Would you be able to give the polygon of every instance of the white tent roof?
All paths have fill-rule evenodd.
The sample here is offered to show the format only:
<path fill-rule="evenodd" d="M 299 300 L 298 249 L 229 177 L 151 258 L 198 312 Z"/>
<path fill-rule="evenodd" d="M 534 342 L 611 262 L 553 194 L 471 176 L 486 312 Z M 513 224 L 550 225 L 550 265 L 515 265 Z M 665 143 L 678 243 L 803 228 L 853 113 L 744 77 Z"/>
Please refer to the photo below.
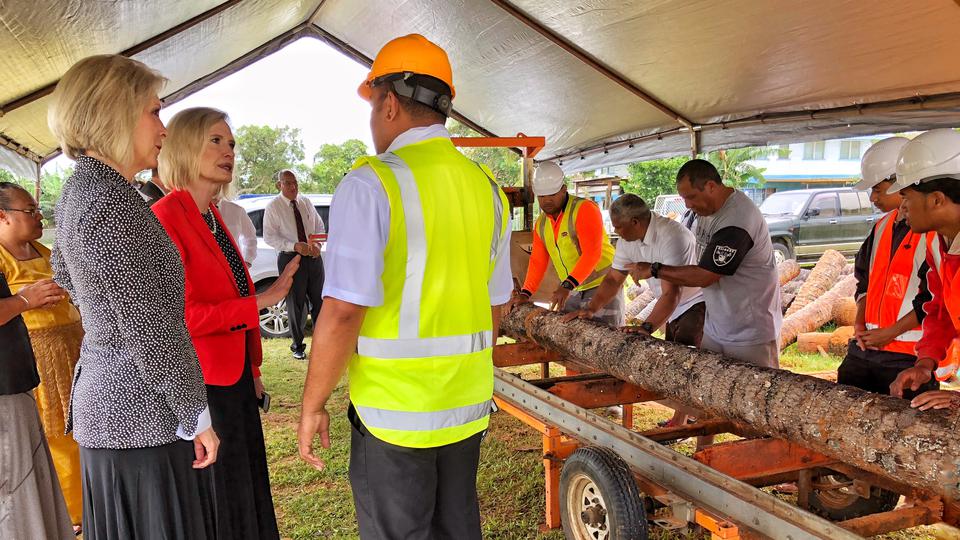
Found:
<path fill-rule="evenodd" d="M 59 77 L 76 59 L 107 52 L 128 54 L 157 69 L 169 78 L 167 102 L 179 99 L 302 37 L 318 37 L 364 63 L 390 38 L 416 31 L 448 50 L 458 92 L 454 105 L 459 117 L 485 133 L 509 136 L 519 132 L 546 136 L 547 146 L 537 158 L 558 160 L 568 172 L 617 163 L 720 148 L 914 130 L 960 125 L 960 8 L 958 0 L 927 0 L 905 4 L 898 0 L 716 1 L 706 0 L 458 0 L 230 0 L 85 2 L 14 0 L 3 4 L 0 38 L 0 164 L 19 171 L 35 171 L 36 164 L 56 155 L 57 145 L 46 125 L 47 96 Z"/>

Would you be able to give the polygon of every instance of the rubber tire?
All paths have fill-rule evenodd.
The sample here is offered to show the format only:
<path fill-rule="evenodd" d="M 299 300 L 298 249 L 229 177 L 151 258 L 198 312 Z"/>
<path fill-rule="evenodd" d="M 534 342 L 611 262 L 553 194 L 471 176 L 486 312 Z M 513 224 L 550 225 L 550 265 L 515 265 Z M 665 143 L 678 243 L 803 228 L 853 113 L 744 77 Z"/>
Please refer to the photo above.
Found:
<path fill-rule="evenodd" d="M 772 246 L 774 251 L 777 252 L 783 256 L 783 260 L 788 260 L 793 258 L 790 247 L 784 243 L 780 241 L 773 241 Z"/>
<path fill-rule="evenodd" d="M 869 499 L 858 497 L 850 504 L 841 508 L 825 505 L 816 491 L 811 492 L 809 500 L 810 512 L 835 522 L 866 516 L 872 514 L 894 510 L 899 500 L 900 494 L 873 486 L 871 490 L 871 495 Z"/>
<path fill-rule="evenodd" d="M 292 336 L 289 330 L 283 332 L 277 333 L 267 329 L 258 323 L 260 331 L 261 337 L 268 339 L 286 338 Z M 272 284 L 274 280 L 260 282 L 255 287 L 257 295 L 267 289 Z M 260 314 L 261 314 L 266 310 L 261 310 Z M 289 327 L 289 321 L 288 323 L 288 329 Z"/>
<path fill-rule="evenodd" d="M 561 520 L 566 539 L 576 539 L 571 521 L 581 517 L 568 515 L 566 502 L 572 479 L 579 473 L 588 477 L 596 486 L 602 495 L 605 503 L 609 525 L 609 540 L 646 540 L 648 536 L 648 526 L 645 508 L 638 487 L 628 466 L 616 453 L 609 449 L 595 446 L 586 446 L 578 449 L 564 462 L 560 480 Z"/>

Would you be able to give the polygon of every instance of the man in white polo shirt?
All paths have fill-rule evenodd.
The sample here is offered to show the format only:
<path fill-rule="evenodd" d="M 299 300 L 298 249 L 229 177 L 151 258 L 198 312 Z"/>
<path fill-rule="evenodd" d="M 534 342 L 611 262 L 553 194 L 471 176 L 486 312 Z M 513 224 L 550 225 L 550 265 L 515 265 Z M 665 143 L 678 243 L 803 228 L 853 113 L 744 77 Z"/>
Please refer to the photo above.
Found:
<path fill-rule="evenodd" d="M 611 269 L 607 273 L 596 294 L 586 308 L 566 315 L 564 321 L 580 318 L 591 318 L 620 292 L 627 275 L 636 263 L 659 261 L 678 266 L 696 263 L 696 244 L 693 234 L 681 224 L 654 213 L 638 195 L 626 194 L 619 197 L 610 208 L 610 217 L 615 231 L 620 237 L 616 249 Z M 640 326 L 626 328 L 649 335 L 666 325 L 666 340 L 700 347 L 704 316 L 703 295 L 698 287 L 684 287 L 652 278 L 646 280 L 657 299 L 652 312 Z"/>

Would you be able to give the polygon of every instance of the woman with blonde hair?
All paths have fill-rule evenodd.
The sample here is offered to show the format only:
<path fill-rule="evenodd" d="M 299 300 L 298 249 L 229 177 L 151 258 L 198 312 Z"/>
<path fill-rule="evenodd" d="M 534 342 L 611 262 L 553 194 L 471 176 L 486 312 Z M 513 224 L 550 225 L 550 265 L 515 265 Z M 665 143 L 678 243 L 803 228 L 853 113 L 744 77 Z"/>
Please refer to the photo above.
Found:
<path fill-rule="evenodd" d="M 169 122 L 167 140 L 159 156 L 160 174 L 172 191 L 151 208 L 180 252 L 186 279 L 186 322 L 203 371 L 213 425 L 223 442 L 217 463 L 209 471 L 214 487 L 214 502 L 218 537 L 240 540 L 277 539 L 279 535 L 271 497 L 263 435 L 258 409 L 258 400 L 264 393 L 259 366 L 263 363 L 259 330 L 259 311 L 275 304 L 286 296 L 299 263 L 294 260 L 265 292 L 257 294 L 235 240 L 225 224 L 213 201 L 232 180 L 235 142 L 225 112 L 210 108 L 191 108 L 177 113 Z"/>
<path fill-rule="evenodd" d="M 66 297 L 50 305 L 35 305 L 25 302 L 21 313 L 27 328 L 40 375 L 40 383 L 35 392 L 37 407 L 74 527 L 78 531 L 82 513 L 79 449 L 73 438 L 64 433 L 73 371 L 78 358 L 83 334 L 78 311 Z M 24 188 L 10 182 L 0 182 L 0 273 L 5 275 L 11 291 L 16 294 L 25 287 L 50 280 L 53 276 L 49 249 L 37 241 L 43 235 L 43 218 L 38 204 Z"/>
<path fill-rule="evenodd" d="M 208 502 L 209 480 L 201 470 L 216 461 L 219 439 L 211 426 L 203 377 L 184 322 L 184 277 L 178 251 L 132 184 L 137 172 L 154 167 L 167 132 L 159 117 L 159 91 L 166 79 L 142 63 L 117 55 L 100 55 L 80 60 L 63 75 L 52 95 L 47 121 L 66 155 L 76 161 L 75 172 L 66 182 L 55 211 L 58 229 L 51 260 L 55 279 L 70 294 L 80 311 L 85 336 L 75 371 L 66 425 L 79 445 L 83 487 L 83 531 L 85 540 L 149 538 L 202 540 L 215 537 L 214 513 Z"/>

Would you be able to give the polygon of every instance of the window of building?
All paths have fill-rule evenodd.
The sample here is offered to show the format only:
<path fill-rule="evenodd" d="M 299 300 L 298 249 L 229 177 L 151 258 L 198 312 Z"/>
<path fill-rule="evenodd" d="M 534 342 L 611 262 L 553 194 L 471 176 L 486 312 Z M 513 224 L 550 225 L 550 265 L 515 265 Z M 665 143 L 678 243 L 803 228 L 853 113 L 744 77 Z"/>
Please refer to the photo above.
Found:
<path fill-rule="evenodd" d="M 804 143 L 804 160 L 824 160 L 825 145 L 825 141 L 817 141 L 815 142 L 810 142 Z"/>
<path fill-rule="evenodd" d="M 861 156 L 861 141 L 841 141 L 840 150 L 840 160 L 859 160 Z"/>
<path fill-rule="evenodd" d="M 780 160 L 786 160 L 790 158 L 791 151 L 789 145 L 780 145 L 777 149 L 777 158 Z"/>

